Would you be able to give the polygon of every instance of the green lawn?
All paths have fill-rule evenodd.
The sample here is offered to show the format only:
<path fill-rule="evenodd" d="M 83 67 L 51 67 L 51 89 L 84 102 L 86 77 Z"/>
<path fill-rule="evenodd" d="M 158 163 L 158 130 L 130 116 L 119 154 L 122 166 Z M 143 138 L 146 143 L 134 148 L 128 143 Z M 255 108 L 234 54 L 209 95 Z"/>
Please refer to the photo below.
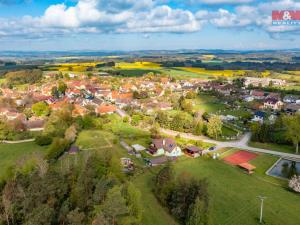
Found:
<path fill-rule="evenodd" d="M 229 127 L 223 125 L 222 130 L 222 135 L 228 137 L 236 136 L 237 134 L 237 132 Z"/>
<path fill-rule="evenodd" d="M 187 146 L 188 145 L 194 145 L 199 147 L 203 149 L 207 149 L 216 145 L 211 143 L 201 141 L 197 141 L 189 139 L 187 139 L 182 137 L 178 137 L 174 136 L 176 137 L 172 137 L 175 138 L 177 144 L 181 146 L 183 148 Z"/>
<path fill-rule="evenodd" d="M 199 78 L 207 80 L 207 79 L 211 79 L 215 78 L 207 74 L 201 74 L 188 71 L 185 71 L 179 68 L 165 68 L 160 70 L 162 71 L 162 72 L 171 76 L 177 79 L 182 79 L 195 78 Z"/>
<path fill-rule="evenodd" d="M 294 155 L 295 151 L 295 148 L 293 146 L 285 145 L 280 145 L 272 143 L 267 143 L 253 142 L 249 142 L 249 146 L 254 147 L 267 149 L 280 152 L 293 153 Z"/>
<path fill-rule="evenodd" d="M 5 174 L 7 169 L 12 166 L 15 165 L 18 160 L 23 159 L 37 152 L 44 153 L 47 147 L 42 147 L 37 145 L 33 142 L 27 142 L 29 143 L 11 144 L 0 144 L 0 169 L 1 167 L 0 174 L 0 180 Z"/>
<path fill-rule="evenodd" d="M 231 115 L 237 117 L 247 118 L 251 117 L 252 114 L 244 109 L 237 109 L 231 110 L 233 109 L 227 109 L 229 110 L 225 110 L 221 112 L 221 114 L 226 116 L 227 115 Z"/>
<path fill-rule="evenodd" d="M 207 159 L 202 158 L 194 159 L 183 158 L 174 164 L 175 170 L 178 175 L 183 172 L 188 173 L 199 179 L 205 178 L 209 181 L 210 204 L 210 212 L 211 224 L 218 225 L 257 225 L 258 221 L 260 202 L 257 196 L 262 195 L 267 197 L 264 210 L 264 220 L 265 224 L 275 225 L 279 224 L 292 225 L 298 224 L 300 217 L 298 210 L 300 206 L 300 196 L 287 190 L 281 186 L 266 179 L 262 173 L 277 159 L 263 156 L 257 156 L 259 157 L 251 163 L 259 167 L 254 175 L 248 175 L 238 168 L 233 166 L 228 165 L 219 160 Z M 154 197 L 148 184 L 153 176 L 149 171 L 137 178 L 136 183 L 143 193 L 144 205 L 144 225 L 161 224 L 173 224 L 176 222 L 170 222 L 169 217 L 165 214 L 165 210 L 158 205 Z"/>
<path fill-rule="evenodd" d="M 123 139 L 129 139 L 133 141 L 138 141 L 138 140 L 142 143 L 148 142 L 150 137 L 150 133 L 148 132 L 133 126 L 128 123 L 125 123 L 119 120 L 117 120 L 105 125 L 104 129 L 112 132 L 116 135 Z"/>
<path fill-rule="evenodd" d="M 255 176 L 260 179 L 262 179 L 268 182 L 270 182 L 274 184 L 280 185 L 284 187 L 286 186 L 286 181 L 270 176 L 266 175 L 266 171 L 273 166 L 273 165 L 279 158 L 275 156 L 267 154 L 259 154 L 258 157 L 250 161 L 251 165 L 252 164 L 256 167 L 254 175 Z"/>
<path fill-rule="evenodd" d="M 217 97 L 205 94 L 200 94 L 194 101 L 194 109 L 198 111 L 198 110 L 203 111 L 210 113 L 214 113 L 219 111 L 221 110 L 225 110 L 226 106 L 226 105 L 221 102 L 220 101 Z"/>
<path fill-rule="evenodd" d="M 94 151 L 103 151 L 107 150 L 112 151 L 113 155 L 117 157 L 118 158 L 124 157 L 128 157 L 132 159 L 137 166 L 144 166 L 144 162 L 140 159 L 135 158 L 134 156 L 128 155 L 127 150 L 123 148 L 120 144 L 120 141 L 118 137 L 110 131 L 104 130 L 85 130 L 80 133 L 79 134 L 75 143 L 78 147 L 82 150 L 81 155 L 85 155 L 85 152 Z M 129 144 L 131 144 L 125 139 L 124 140 Z M 136 139 L 134 140 L 138 140 L 140 139 Z M 70 156 L 68 157 L 72 157 L 74 156 Z M 139 143 L 141 142 L 136 142 Z"/>
<path fill-rule="evenodd" d="M 110 132 L 103 131 L 97 130 L 83 130 L 78 136 L 77 141 L 76 139 L 76 144 L 79 148 L 84 150 L 87 149 L 93 149 L 111 147 L 112 145 L 113 139 L 116 137 Z"/>

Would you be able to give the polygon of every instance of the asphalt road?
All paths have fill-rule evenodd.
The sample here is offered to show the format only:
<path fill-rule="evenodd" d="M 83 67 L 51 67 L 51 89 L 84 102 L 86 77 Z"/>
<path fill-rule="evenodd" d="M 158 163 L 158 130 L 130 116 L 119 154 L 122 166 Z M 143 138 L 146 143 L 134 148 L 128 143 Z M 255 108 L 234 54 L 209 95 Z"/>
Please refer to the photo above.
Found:
<path fill-rule="evenodd" d="M 165 134 L 173 136 L 179 135 L 184 138 L 194 140 L 198 140 L 206 142 L 215 144 L 216 145 L 216 149 L 225 148 L 237 148 L 249 151 L 254 152 L 269 154 L 270 154 L 285 158 L 291 158 L 295 159 L 300 160 L 300 155 L 294 154 L 275 151 L 270 150 L 266 149 L 251 147 L 248 144 L 250 140 L 251 136 L 251 133 L 247 133 L 243 135 L 241 139 L 234 141 L 218 141 L 207 138 L 209 137 L 202 136 L 198 136 L 188 133 L 183 133 L 175 131 L 165 129 L 161 128 L 160 131 Z"/>

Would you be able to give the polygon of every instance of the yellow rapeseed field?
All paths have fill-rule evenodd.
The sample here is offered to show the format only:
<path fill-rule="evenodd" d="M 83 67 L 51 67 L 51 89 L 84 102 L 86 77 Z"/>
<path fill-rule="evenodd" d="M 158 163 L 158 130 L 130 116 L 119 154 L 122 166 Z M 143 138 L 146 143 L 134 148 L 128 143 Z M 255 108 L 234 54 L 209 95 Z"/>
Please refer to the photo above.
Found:
<path fill-rule="evenodd" d="M 154 69 L 162 67 L 160 65 L 160 64 L 155 63 L 151 62 L 137 62 L 131 63 L 123 62 L 119 62 L 121 63 L 116 63 L 116 64 L 115 68 L 120 69 Z"/>
<path fill-rule="evenodd" d="M 269 77 L 271 73 L 269 72 L 271 71 L 263 71 L 265 72 L 261 72 L 262 77 Z"/>
<path fill-rule="evenodd" d="M 202 55 L 202 58 L 211 60 L 211 59 L 215 58 L 215 55 L 209 54 L 204 54 L 206 55 Z"/>
<path fill-rule="evenodd" d="M 180 69 L 186 71 L 200 74 L 204 74 L 214 76 L 222 76 L 229 77 L 236 76 L 240 76 L 245 74 L 245 70 L 207 70 L 203 68 L 199 68 L 185 67 L 180 67 Z"/>

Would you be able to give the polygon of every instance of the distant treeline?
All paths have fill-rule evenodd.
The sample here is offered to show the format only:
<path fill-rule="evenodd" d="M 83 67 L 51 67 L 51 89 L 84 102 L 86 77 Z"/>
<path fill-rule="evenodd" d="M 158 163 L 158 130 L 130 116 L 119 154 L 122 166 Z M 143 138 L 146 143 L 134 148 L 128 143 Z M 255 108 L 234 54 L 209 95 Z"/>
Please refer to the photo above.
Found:
<path fill-rule="evenodd" d="M 300 57 L 292 57 L 292 60 L 295 61 L 300 61 Z"/>
<path fill-rule="evenodd" d="M 193 67 L 197 67 L 204 68 L 210 70 L 255 70 L 259 71 L 270 70 L 276 71 L 289 70 L 295 71 L 300 70 L 300 63 L 295 63 L 273 62 L 275 63 L 269 62 L 243 62 L 239 61 L 233 62 L 225 62 L 217 64 L 214 64 L 204 63 L 200 60 L 194 60 L 196 61 L 189 60 L 185 60 L 187 61 L 167 61 L 160 63 L 165 67 L 187 67 L 185 66 Z"/>
<path fill-rule="evenodd" d="M 106 62 L 97 64 L 96 66 L 97 68 L 106 67 L 114 67 L 115 66 L 115 62 L 111 61 L 112 62 Z"/>
<path fill-rule="evenodd" d="M 0 77 L 6 76 L 5 75 L 6 73 L 11 72 L 17 71 L 20 70 L 30 70 L 39 68 L 35 65 L 16 65 L 8 63 L 9 64 L 6 64 L 2 66 L 0 66 Z"/>

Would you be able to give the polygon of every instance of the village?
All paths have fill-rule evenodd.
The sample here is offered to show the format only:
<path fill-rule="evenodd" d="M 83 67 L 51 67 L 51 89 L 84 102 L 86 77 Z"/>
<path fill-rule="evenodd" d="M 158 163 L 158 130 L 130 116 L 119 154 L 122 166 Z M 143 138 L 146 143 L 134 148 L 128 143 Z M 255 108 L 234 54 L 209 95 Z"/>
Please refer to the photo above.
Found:
<path fill-rule="evenodd" d="M 273 90 L 291 85 L 286 80 L 261 77 L 250 77 L 244 76 L 228 78 L 220 77 L 215 79 L 185 78 L 184 74 L 179 78 L 164 74 L 146 73 L 141 76 L 116 76 L 108 73 L 90 72 L 77 72 L 43 71 L 37 81 L 20 85 L 12 82 L 19 82 L 18 74 L 7 75 L 0 88 L 1 145 L 6 148 L 30 148 L 21 154 L 28 158 L 26 151 L 40 152 L 51 165 L 59 165 L 60 171 L 67 171 L 92 154 L 108 154 L 112 156 L 111 166 L 119 168 L 123 175 L 137 182 L 145 175 L 172 165 L 180 171 L 180 167 L 184 165 L 186 170 L 202 171 L 203 167 L 239 171 L 238 177 L 246 175 L 247 182 L 253 182 L 251 177 L 284 186 L 290 185 L 294 175 L 298 173 L 298 163 L 300 158 L 291 139 L 287 139 L 285 121 L 290 118 L 296 118 L 300 109 L 300 95 Z M 141 184 L 149 181 L 143 180 Z M 146 175 L 143 179 L 148 179 Z"/>
<path fill-rule="evenodd" d="M 219 131 L 220 138 L 224 140 L 234 140 L 240 138 L 242 134 L 250 130 L 250 124 L 257 122 L 262 124 L 266 121 L 274 124 L 279 114 L 292 115 L 300 111 L 300 97 L 296 96 L 264 91 L 263 88 L 269 86 L 282 86 L 287 85 L 285 80 L 266 78 L 259 78 L 247 77 L 236 80 L 226 80 L 204 81 L 200 79 L 176 80 L 167 76 L 161 77 L 154 74 L 147 74 L 141 77 L 127 78 L 117 78 L 109 76 L 78 74 L 68 73 L 70 74 L 47 73 L 40 84 L 29 85 L 25 90 L 0 88 L 1 98 L 5 100 L 6 104 L 2 104 L 0 116 L 5 119 L 19 125 L 19 131 L 42 131 L 50 113 L 69 106 L 73 117 L 89 115 L 102 116 L 112 114 L 116 114 L 124 120 L 130 120 L 132 124 L 139 126 L 142 121 L 141 115 L 147 115 L 148 123 L 142 123 L 145 128 L 153 126 L 159 115 L 165 112 L 177 113 L 181 111 L 186 112 L 196 117 L 203 117 L 206 121 L 210 117 L 216 115 L 220 118 L 222 126 L 227 128 Z M 174 140 L 170 139 L 157 139 L 149 146 L 143 146 L 151 156 L 167 156 L 156 161 L 166 162 L 169 157 L 180 157 L 183 153 Z M 197 110 L 197 95 L 218 98 L 209 104 L 216 104 L 216 109 L 205 111 L 203 109 Z M 185 153 L 190 156 L 198 156 L 209 149 L 200 149 L 195 146 L 186 146 Z M 37 112 L 31 113 L 38 104 L 45 112 Z M 165 121 L 159 121 L 158 126 L 164 127 Z M 189 133 L 196 124 L 190 124 Z M 183 101 L 182 105 L 178 107 L 178 101 Z M 168 120 L 168 114 L 162 114 L 167 117 L 162 119 Z M 179 128 L 183 133 L 185 128 Z"/>

